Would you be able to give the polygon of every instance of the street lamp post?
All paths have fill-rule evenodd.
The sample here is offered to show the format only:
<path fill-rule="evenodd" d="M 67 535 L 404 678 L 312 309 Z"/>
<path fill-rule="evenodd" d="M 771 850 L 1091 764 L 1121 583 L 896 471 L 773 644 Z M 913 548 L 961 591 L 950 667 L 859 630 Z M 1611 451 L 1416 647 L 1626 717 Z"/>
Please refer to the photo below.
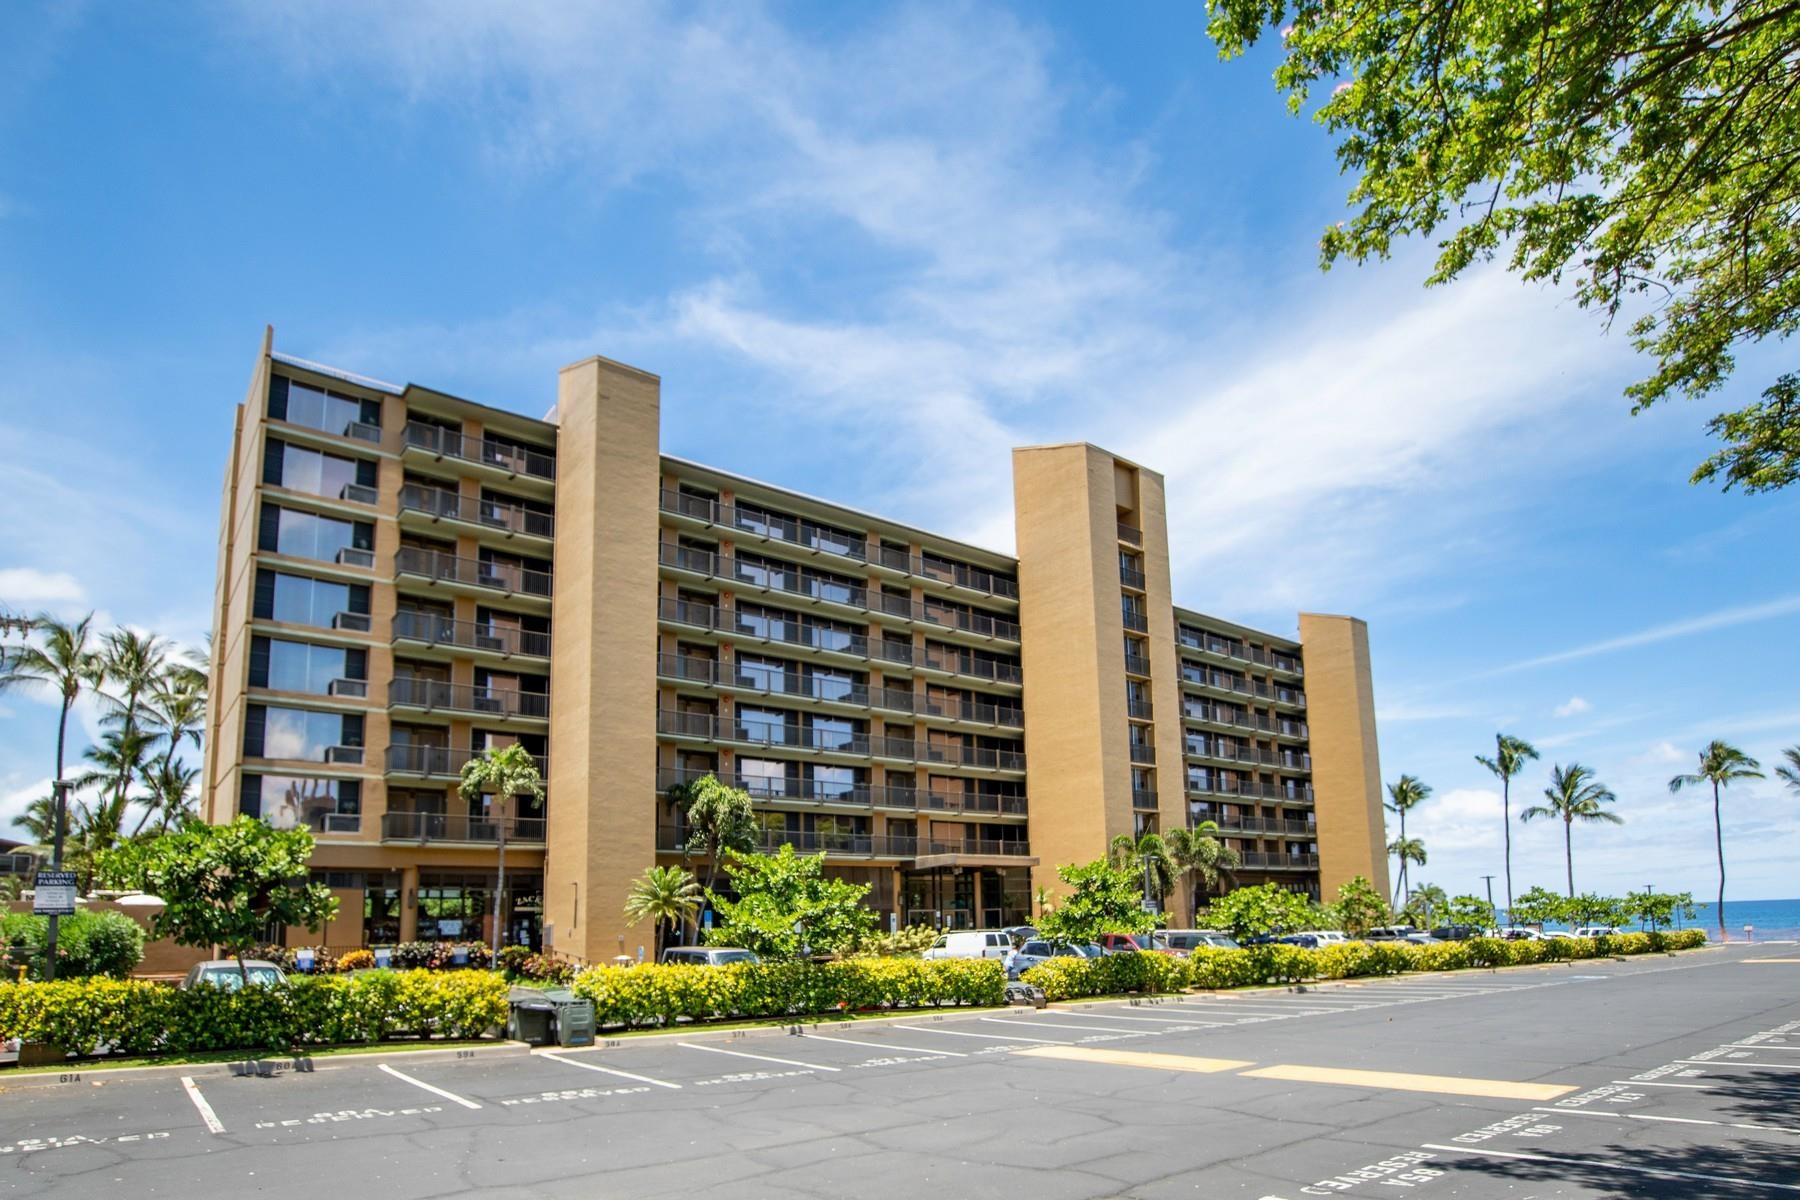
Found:
<path fill-rule="evenodd" d="M 67 809 L 67 798 L 74 785 L 70 780 L 53 780 L 53 826 L 51 871 L 60 871 L 62 867 Z M 47 924 L 45 980 L 54 982 L 60 917 L 54 914 L 48 916 Z"/>

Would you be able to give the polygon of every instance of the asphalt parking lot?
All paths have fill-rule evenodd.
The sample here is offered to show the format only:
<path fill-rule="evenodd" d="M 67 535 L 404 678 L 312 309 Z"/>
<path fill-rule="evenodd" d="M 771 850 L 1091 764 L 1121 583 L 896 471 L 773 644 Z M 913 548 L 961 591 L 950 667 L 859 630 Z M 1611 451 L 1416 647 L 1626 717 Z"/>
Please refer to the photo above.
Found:
<path fill-rule="evenodd" d="M 1800 946 L 1763 945 L 1630 960 L 1329 985 L 1315 989 L 996 1012 L 927 1012 L 897 1020 L 613 1040 L 591 1050 L 526 1053 L 510 1047 L 430 1057 L 399 1054 L 320 1059 L 310 1071 L 275 1062 L 242 1076 L 220 1068 L 0 1077 L 0 1194 L 30 1196 L 518 1197 L 1220 1197 L 1683 1197 L 1800 1196 Z"/>

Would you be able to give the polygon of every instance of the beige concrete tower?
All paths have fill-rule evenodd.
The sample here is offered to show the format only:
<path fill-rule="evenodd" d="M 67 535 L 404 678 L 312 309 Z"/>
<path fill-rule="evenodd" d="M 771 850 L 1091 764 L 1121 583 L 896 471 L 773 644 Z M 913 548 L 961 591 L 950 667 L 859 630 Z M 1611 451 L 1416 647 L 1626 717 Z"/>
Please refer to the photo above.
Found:
<path fill-rule="evenodd" d="M 552 616 L 556 654 L 551 678 L 550 793 L 544 911 L 546 943 L 591 962 L 651 945 L 650 927 L 629 928 L 621 914 L 630 882 L 655 860 L 657 552 L 660 381 L 657 376 L 597 356 L 563 369 L 559 378 L 555 582 Z"/>
<path fill-rule="evenodd" d="M 1368 878 L 1381 895 L 1390 895 L 1381 784 L 1367 624 L 1355 617 L 1302 613 L 1299 619 L 1304 660 L 1320 857 L 1320 887 L 1323 900 L 1334 900 L 1339 887 L 1357 874 Z"/>
<path fill-rule="evenodd" d="M 1158 822 L 1165 829 L 1181 821 L 1182 796 L 1178 785 L 1160 789 L 1154 784 L 1156 758 L 1181 761 L 1167 542 L 1161 477 L 1089 444 L 1017 448 L 1013 455 L 1028 772 L 1036 885 L 1060 891 L 1055 865 L 1085 862 L 1103 854 L 1112 838 Z M 1160 739 L 1152 719 L 1157 711 L 1167 714 Z M 1123 571 L 1122 552 L 1140 565 Z"/>

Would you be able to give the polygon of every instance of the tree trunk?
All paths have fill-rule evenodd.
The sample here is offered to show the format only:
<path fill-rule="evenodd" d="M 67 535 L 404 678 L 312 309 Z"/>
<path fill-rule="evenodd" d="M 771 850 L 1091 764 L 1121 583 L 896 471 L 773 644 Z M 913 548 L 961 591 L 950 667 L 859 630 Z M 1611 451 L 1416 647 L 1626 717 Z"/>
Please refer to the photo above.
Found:
<path fill-rule="evenodd" d="M 1503 824 L 1504 846 L 1504 867 L 1508 920 L 1508 925 L 1513 924 L 1513 890 L 1510 869 L 1510 812 L 1509 797 L 1510 777 L 1503 775 Z"/>
<path fill-rule="evenodd" d="M 1713 785 L 1715 821 L 1715 835 L 1717 854 L 1719 865 L 1719 886 L 1717 906 L 1717 919 L 1722 943 L 1728 938 L 1723 910 L 1726 876 L 1722 842 L 1722 823 L 1720 811 L 1719 784 L 1715 781 Z"/>
<path fill-rule="evenodd" d="M 492 957 L 497 962 L 502 940 L 501 907 L 505 891 L 505 833 L 504 814 L 497 823 L 498 849 L 498 873 L 494 899 L 494 927 L 492 935 Z"/>
<path fill-rule="evenodd" d="M 1572 820 L 1565 818 L 1565 853 L 1567 876 L 1568 897 L 1574 899 L 1572 868 Z"/>

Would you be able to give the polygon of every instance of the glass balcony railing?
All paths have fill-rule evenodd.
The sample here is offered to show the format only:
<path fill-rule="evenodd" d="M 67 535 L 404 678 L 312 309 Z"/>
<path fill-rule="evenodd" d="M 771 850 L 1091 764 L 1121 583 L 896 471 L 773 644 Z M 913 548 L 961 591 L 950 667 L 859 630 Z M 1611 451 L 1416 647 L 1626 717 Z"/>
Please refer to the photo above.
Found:
<path fill-rule="evenodd" d="M 414 547 L 402 547 L 395 553 L 396 574 L 420 576 L 436 581 L 444 581 L 491 589 L 505 593 L 549 597 L 552 589 L 552 577 L 550 572 L 531 569 L 509 563 L 462 557 L 438 551 Z"/>
<path fill-rule="evenodd" d="M 508 656 L 515 655 L 545 658 L 551 653 L 549 634 L 526 631 L 515 627 L 454 620 L 437 614 L 401 609 L 392 618 L 393 640 L 447 646 Z"/>
<path fill-rule="evenodd" d="M 382 815 L 382 841 L 434 842 L 497 845 L 504 830 L 507 843 L 542 844 L 545 839 L 545 819 L 515 817 L 499 819 L 460 814 L 389 811 Z"/>
<path fill-rule="evenodd" d="M 533 537 L 550 538 L 554 536 L 554 516 L 521 505 L 492 500 L 465 497 L 454 491 L 415 484 L 404 484 L 400 493 L 400 507 L 403 512 L 420 512 L 435 518 L 453 520 Z"/>
<path fill-rule="evenodd" d="M 548 718 L 548 697 L 546 693 L 461 684 L 411 677 L 401 676 L 393 679 L 389 685 L 388 702 L 390 707 L 405 707 L 463 713 L 501 719 L 520 717 L 542 720 Z"/>

